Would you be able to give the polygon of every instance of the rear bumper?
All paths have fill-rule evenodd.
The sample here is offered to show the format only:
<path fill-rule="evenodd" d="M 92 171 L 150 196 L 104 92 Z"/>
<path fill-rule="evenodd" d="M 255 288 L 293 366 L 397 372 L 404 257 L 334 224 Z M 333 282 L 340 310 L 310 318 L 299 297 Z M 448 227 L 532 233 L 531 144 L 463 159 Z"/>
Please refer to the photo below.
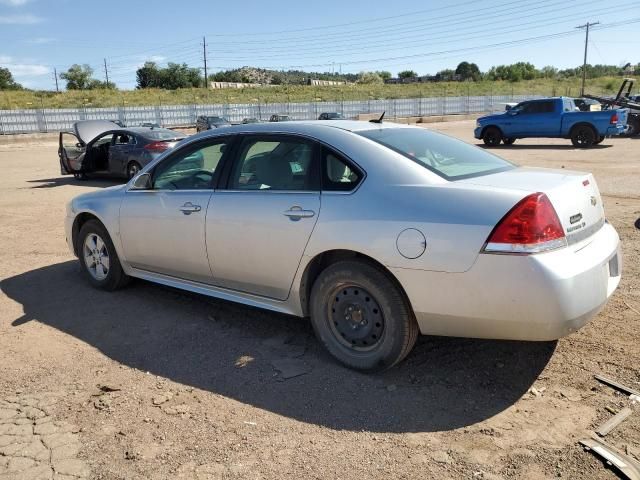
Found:
<path fill-rule="evenodd" d="M 499 339 L 544 341 L 557 339 L 578 330 L 600 311 L 619 284 L 622 267 L 619 237 L 612 225 L 606 224 L 594 236 L 582 243 L 550 252 L 536 255 L 502 255 L 480 254 L 472 268 L 465 273 L 448 273 L 403 269 L 391 269 L 405 289 L 413 307 L 422 334 Z"/>
<path fill-rule="evenodd" d="M 616 125 L 614 126 L 607 127 L 606 136 L 613 136 L 620 135 L 624 133 L 626 129 L 626 125 Z"/>

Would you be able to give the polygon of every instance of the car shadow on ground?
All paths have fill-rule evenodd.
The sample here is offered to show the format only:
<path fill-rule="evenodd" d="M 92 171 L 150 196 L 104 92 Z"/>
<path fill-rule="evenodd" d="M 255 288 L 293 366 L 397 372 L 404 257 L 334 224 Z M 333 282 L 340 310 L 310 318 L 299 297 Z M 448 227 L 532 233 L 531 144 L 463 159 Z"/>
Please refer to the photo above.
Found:
<path fill-rule="evenodd" d="M 26 272 L 0 282 L 2 293 L 22 305 L 24 315 L 11 323 L 16 329 L 28 321 L 37 321 L 66 333 L 96 348 L 116 362 L 184 384 L 228 397 L 294 419 L 331 428 L 355 431 L 400 432 L 442 431 L 471 425 L 495 415 L 514 404 L 530 387 L 547 364 L 555 350 L 556 342 L 532 343 L 424 337 L 404 362 L 387 372 L 368 375 L 349 370 L 336 363 L 316 341 L 308 321 L 139 281 L 120 291 L 109 293 L 91 288 L 82 277 L 78 261 L 68 261 Z M 306 374 L 285 380 L 275 369 L 283 363 L 308 370 Z"/>
<path fill-rule="evenodd" d="M 102 178 L 98 177 L 81 180 L 76 179 L 72 176 L 49 178 L 33 180 L 28 180 L 28 183 L 33 184 L 39 184 L 28 187 L 34 189 L 47 188 L 51 188 L 69 185 L 77 186 L 103 188 L 125 183 L 126 181 L 123 179 L 104 177 Z"/>
<path fill-rule="evenodd" d="M 482 143 L 478 143 L 475 145 L 488 150 L 584 150 L 570 145 L 572 144 L 566 145 L 522 144 L 503 145 L 490 147 Z M 614 145 L 604 144 L 590 146 L 589 149 L 603 149 L 610 148 Z"/>

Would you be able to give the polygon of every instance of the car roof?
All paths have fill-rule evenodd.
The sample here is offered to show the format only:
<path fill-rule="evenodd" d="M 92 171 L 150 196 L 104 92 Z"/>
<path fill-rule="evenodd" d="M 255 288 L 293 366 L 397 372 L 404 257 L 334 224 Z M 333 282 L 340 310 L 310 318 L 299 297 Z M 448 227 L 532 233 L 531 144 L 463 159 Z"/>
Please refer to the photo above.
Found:
<path fill-rule="evenodd" d="M 203 132 L 197 135 L 204 136 L 216 136 L 221 134 L 238 133 L 281 133 L 304 134 L 313 136 L 320 135 L 328 129 L 337 129 L 355 132 L 388 128 L 420 128 L 411 126 L 393 123 L 374 123 L 366 121 L 346 120 L 311 120 L 307 121 L 299 121 L 260 123 L 237 125 L 233 125 L 221 131 L 217 130 L 210 130 Z"/>

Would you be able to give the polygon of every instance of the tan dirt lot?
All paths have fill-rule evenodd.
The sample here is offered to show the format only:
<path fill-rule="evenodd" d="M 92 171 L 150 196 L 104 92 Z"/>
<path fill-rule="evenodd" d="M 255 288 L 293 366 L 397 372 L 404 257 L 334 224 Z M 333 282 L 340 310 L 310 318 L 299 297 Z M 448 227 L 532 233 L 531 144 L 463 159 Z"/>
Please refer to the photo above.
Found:
<path fill-rule="evenodd" d="M 608 218 L 621 235 L 625 259 L 622 283 L 604 310 L 586 327 L 570 337 L 552 343 L 524 343 L 424 337 L 403 364 L 381 375 L 361 375 L 337 365 L 315 341 L 308 321 L 245 307 L 139 281 L 117 293 L 98 292 L 87 285 L 65 243 L 63 224 L 65 203 L 75 195 L 114 184 L 106 180 L 77 181 L 60 175 L 54 143 L 0 145 L 0 479 L 45 478 L 146 479 L 290 478 L 345 479 L 393 478 L 484 479 L 536 478 L 611 479 L 616 475 L 576 444 L 611 414 L 605 407 L 620 409 L 629 401 L 593 380 L 593 373 L 604 373 L 640 390 L 640 231 L 634 224 L 640 217 L 640 139 L 615 139 L 589 150 L 574 150 L 568 140 L 528 140 L 495 151 L 518 164 L 593 171 L 603 194 Z M 640 408 L 606 439 L 640 459 Z M 471 121 L 428 125 L 474 144 Z M 285 380 L 273 366 L 284 359 L 307 370 L 307 374 Z"/>

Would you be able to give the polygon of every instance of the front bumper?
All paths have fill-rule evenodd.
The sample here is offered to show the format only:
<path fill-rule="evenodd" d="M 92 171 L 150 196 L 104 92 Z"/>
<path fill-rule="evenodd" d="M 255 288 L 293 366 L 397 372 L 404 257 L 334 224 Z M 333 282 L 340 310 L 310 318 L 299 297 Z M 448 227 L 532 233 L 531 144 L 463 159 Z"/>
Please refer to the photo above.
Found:
<path fill-rule="evenodd" d="M 614 228 L 607 222 L 595 235 L 581 243 L 550 252 L 533 255 L 504 255 L 480 254 L 471 269 L 463 273 L 432 272 L 397 268 L 391 269 L 404 287 L 412 305 L 422 334 L 498 339 L 547 341 L 557 339 L 578 330 L 600 311 L 619 284 L 622 268 L 619 237 Z"/>
<path fill-rule="evenodd" d="M 479 139 L 481 139 L 481 135 L 483 127 L 481 126 L 474 128 L 474 138 Z"/>
<path fill-rule="evenodd" d="M 68 214 L 65 218 L 65 231 L 66 241 L 69 249 L 72 255 L 76 255 L 73 243 L 73 233 L 72 231 L 75 217 Z"/>

